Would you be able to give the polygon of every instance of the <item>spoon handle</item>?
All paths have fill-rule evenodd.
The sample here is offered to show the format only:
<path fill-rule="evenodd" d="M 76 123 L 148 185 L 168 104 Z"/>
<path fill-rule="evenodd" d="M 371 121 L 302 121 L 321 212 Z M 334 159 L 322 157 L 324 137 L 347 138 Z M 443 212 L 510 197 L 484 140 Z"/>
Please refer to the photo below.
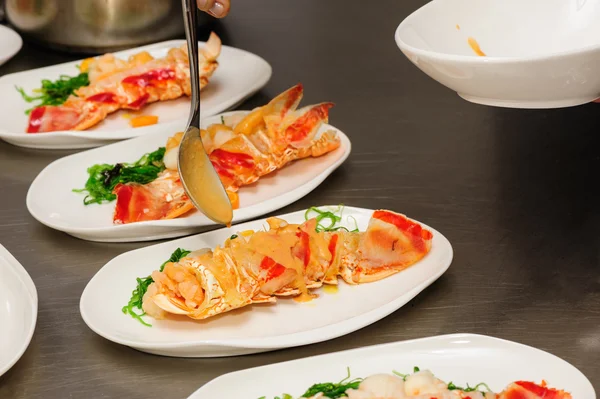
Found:
<path fill-rule="evenodd" d="M 184 21 L 188 50 L 190 70 L 191 94 L 191 100 L 192 108 L 189 121 L 188 126 L 200 127 L 200 96 L 198 48 L 197 31 L 197 17 L 196 0 L 182 0 L 182 4 L 184 13 Z"/>

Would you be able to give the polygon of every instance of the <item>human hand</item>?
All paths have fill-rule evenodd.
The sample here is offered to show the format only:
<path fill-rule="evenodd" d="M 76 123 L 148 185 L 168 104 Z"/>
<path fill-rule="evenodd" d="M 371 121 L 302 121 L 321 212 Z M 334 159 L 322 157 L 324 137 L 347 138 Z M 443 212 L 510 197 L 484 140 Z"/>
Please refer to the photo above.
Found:
<path fill-rule="evenodd" d="M 230 9 L 230 0 L 197 0 L 197 4 L 199 9 L 217 18 L 221 18 L 225 17 L 228 13 Z"/>

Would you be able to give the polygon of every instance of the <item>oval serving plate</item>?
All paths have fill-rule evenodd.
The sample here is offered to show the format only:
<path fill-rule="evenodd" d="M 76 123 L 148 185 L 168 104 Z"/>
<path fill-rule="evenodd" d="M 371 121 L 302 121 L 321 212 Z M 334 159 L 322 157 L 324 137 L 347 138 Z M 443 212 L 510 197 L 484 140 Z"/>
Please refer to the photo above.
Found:
<path fill-rule="evenodd" d="M 46 149 L 73 149 L 97 147 L 125 139 L 142 136 L 161 131 L 179 131 L 185 129 L 190 109 L 189 97 L 184 97 L 176 100 L 153 103 L 144 108 L 139 114 L 159 116 L 159 122 L 154 125 L 136 128 L 132 128 L 127 117 L 132 115 L 124 110 L 114 113 L 93 128 L 83 131 L 65 131 L 31 134 L 25 133 L 29 117 L 24 112 L 33 105 L 24 101 L 14 86 L 22 87 L 27 94 L 40 86 L 42 79 L 56 80 L 61 74 L 76 76 L 80 71 L 76 68 L 83 60 L 6 75 L 0 78 L 0 102 L 4 105 L 0 109 L 0 138 L 14 145 L 31 148 Z M 203 116 L 209 117 L 235 107 L 266 85 L 272 75 L 272 68 L 265 60 L 254 54 L 235 48 L 223 46 L 219 60 L 219 66 L 201 94 Z M 164 57 L 170 48 L 180 46 L 186 42 L 182 40 L 174 40 L 114 53 L 117 58 L 126 58 L 141 51 L 147 51 L 154 57 Z M 200 47 L 205 44 L 201 42 Z"/>
<path fill-rule="evenodd" d="M 145 241 L 183 236 L 198 232 L 199 228 L 216 224 L 197 211 L 188 216 L 169 220 L 146 221 L 119 225 L 113 225 L 112 219 L 115 203 L 99 205 L 83 205 L 84 195 L 71 192 L 74 188 L 82 188 L 88 178 L 87 167 L 100 163 L 113 163 L 135 161 L 145 154 L 165 145 L 167 138 L 175 133 L 175 130 L 169 130 L 64 157 L 48 165 L 36 178 L 31 185 L 27 195 L 27 207 L 32 216 L 47 226 L 85 240 L 111 242 Z M 345 134 L 329 125 L 322 125 L 320 132 L 333 129 L 341 137 L 341 144 L 339 148 L 321 157 L 302 159 L 287 165 L 282 169 L 263 177 L 253 185 L 243 187 L 239 190 L 240 208 L 234 211 L 234 223 L 251 219 L 274 211 L 295 202 L 313 190 L 347 159 L 351 150 L 351 143 Z M 221 115 L 202 120 L 203 127 L 220 122 Z M 223 116 L 249 113 L 247 111 L 237 111 L 223 114 Z"/>
<path fill-rule="evenodd" d="M 511 382 L 521 380 L 539 382 L 545 379 L 550 386 L 570 392 L 574 399 L 597 399 L 594 390 L 589 380 L 574 366 L 551 354 L 532 347 L 509 341 L 482 335 L 468 334 L 452 334 L 371 346 L 239 371 L 221 376 L 208 383 L 191 395 L 188 399 L 196 399 L 216 397 L 235 399 L 264 397 L 270 399 L 286 393 L 296 399 L 314 384 L 328 381 L 337 382 L 345 378 L 349 367 L 352 378 L 362 378 L 379 373 L 391 374 L 393 370 L 403 373 L 410 373 L 416 365 L 422 370 L 427 369 L 446 382 L 452 381 L 459 386 L 474 385 L 483 381 L 495 392 L 499 392 Z"/>
<path fill-rule="evenodd" d="M 316 291 L 319 297 L 307 303 L 298 303 L 292 299 L 280 299 L 273 305 L 253 305 L 201 322 L 182 317 L 160 320 L 144 317 L 153 327 L 145 326 L 130 316 L 122 313 L 121 308 L 126 305 L 136 284 L 136 278 L 150 275 L 178 248 L 193 250 L 220 245 L 234 233 L 249 229 L 258 230 L 268 225 L 264 219 L 205 233 L 124 253 L 106 264 L 90 281 L 83 292 L 80 303 L 81 315 L 88 326 L 98 334 L 111 341 L 153 354 L 182 357 L 214 357 L 242 355 L 310 344 L 328 340 L 350 333 L 382 319 L 404 305 L 437 279 L 449 268 L 454 253 L 449 241 L 440 233 L 426 226 L 433 234 L 432 250 L 420 261 L 408 269 L 382 280 L 372 283 L 350 286 L 340 281 L 338 291 L 332 295 L 321 289 Z M 361 232 L 366 229 L 373 210 L 344 207 L 342 223 L 354 228 L 351 217 L 355 219 Z M 291 223 L 302 223 L 305 219 L 305 210 L 278 216 Z"/>
<path fill-rule="evenodd" d="M 29 345 L 35 329 L 37 318 L 38 301 L 36 288 L 30 276 L 20 263 L 0 244 L 0 305 L 0 320 L 2 320 L 2 328 L 0 328 L 0 376 L 10 369 L 21 357 Z"/>

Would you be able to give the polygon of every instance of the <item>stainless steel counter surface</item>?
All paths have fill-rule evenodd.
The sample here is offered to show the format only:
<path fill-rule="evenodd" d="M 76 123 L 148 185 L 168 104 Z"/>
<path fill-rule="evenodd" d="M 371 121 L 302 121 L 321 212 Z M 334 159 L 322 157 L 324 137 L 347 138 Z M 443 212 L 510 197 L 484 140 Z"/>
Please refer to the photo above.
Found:
<path fill-rule="evenodd" d="M 0 242 L 29 270 L 39 294 L 38 324 L 31 345 L 20 361 L 0 379 L 0 399 L 126 398 L 184 398 L 216 376 L 234 370 L 367 345 L 456 332 L 480 333 L 512 340 L 546 350 L 572 363 L 588 376 L 598 392 L 600 382 L 600 192 L 597 185 L 600 168 L 599 104 L 554 110 L 520 110 L 485 107 L 466 102 L 416 69 L 397 49 L 393 36 L 397 24 L 425 1 L 401 1 L 355 2 L 332 0 L 324 1 L 234 0 L 232 14 L 214 27 L 226 44 L 258 53 L 272 64 L 275 73 L 268 86 L 240 107 L 253 108 L 300 81 L 305 85 L 305 103 L 334 101 L 330 121 L 349 135 L 354 149 L 348 161 L 311 194 L 279 212 L 284 213 L 314 205 L 342 203 L 353 206 L 394 209 L 438 229 L 451 241 L 456 255 L 449 271 L 406 306 L 377 323 L 339 339 L 309 346 L 250 356 L 215 359 L 178 359 L 149 355 L 106 341 L 87 328 L 79 313 L 79 298 L 86 284 L 101 266 L 120 253 L 154 243 L 120 244 L 90 243 L 44 227 L 30 216 L 24 203 L 29 184 L 48 163 L 73 151 L 40 151 L 23 149 L 0 142 Z M 0 69 L 0 75 L 79 58 L 26 44 L 19 54 Z"/>

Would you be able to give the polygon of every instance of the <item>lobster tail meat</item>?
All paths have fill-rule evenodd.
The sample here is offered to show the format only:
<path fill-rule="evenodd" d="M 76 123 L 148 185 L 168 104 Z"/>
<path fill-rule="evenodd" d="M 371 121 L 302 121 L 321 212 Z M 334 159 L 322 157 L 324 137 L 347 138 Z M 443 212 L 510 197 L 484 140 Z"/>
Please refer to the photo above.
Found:
<path fill-rule="evenodd" d="M 183 215 L 194 209 L 194 206 L 185 193 L 178 174 L 170 171 L 165 171 L 155 180 L 150 183 L 144 185 L 136 183 L 118 184 L 113 191 L 117 198 L 113 219 L 113 224 L 126 224 L 136 222 L 165 219 L 172 219 Z"/>
<path fill-rule="evenodd" d="M 306 107 L 287 116 L 282 123 L 286 127 L 284 134 L 285 142 L 296 148 L 301 148 L 310 143 L 323 123 L 328 123 L 329 109 L 333 107 L 334 103 L 324 103 L 314 106 Z"/>
<path fill-rule="evenodd" d="M 91 120 L 102 116 L 96 116 L 97 111 L 93 106 L 82 109 L 73 108 L 68 106 L 41 106 L 33 109 L 29 117 L 27 133 L 38 133 L 50 131 L 72 130 L 76 126 L 80 124 L 85 118 L 87 114 Z"/>
<path fill-rule="evenodd" d="M 417 223 L 400 214 L 389 211 L 379 210 L 373 214 L 368 227 L 358 246 L 356 254 L 350 254 L 345 265 L 347 269 L 341 273 L 349 284 L 375 281 L 395 273 L 417 262 L 427 254 L 431 248 L 432 234 L 429 230 L 424 229 Z"/>
<path fill-rule="evenodd" d="M 132 56 L 128 62 L 117 59 L 111 54 L 89 61 L 86 66 L 90 81 L 90 85 L 80 88 L 61 105 L 40 107 L 33 110 L 30 116 L 27 133 L 38 133 L 65 130 L 85 130 L 99 123 L 112 113 L 121 109 L 139 110 L 149 103 L 176 99 L 185 95 L 190 97 L 191 93 L 188 53 L 185 45 L 179 48 L 171 48 L 165 58 L 154 59 L 150 54 L 143 52 Z M 221 39 L 212 32 L 209 39 L 199 55 L 200 77 L 201 88 L 205 87 L 218 65 L 217 59 L 221 50 Z"/>
<path fill-rule="evenodd" d="M 257 130 L 263 130 L 267 127 L 269 131 L 280 132 L 280 124 L 288 113 L 295 111 L 303 97 L 303 88 L 302 84 L 298 84 L 278 95 L 266 105 L 255 109 L 247 115 L 235 125 L 235 133 L 250 135 Z"/>
<path fill-rule="evenodd" d="M 253 111 L 242 118 L 232 120 L 223 118 L 224 123 L 214 124 L 201 131 L 202 141 L 211 161 L 230 197 L 234 197 L 239 188 L 256 182 L 263 176 L 282 168 L 291 162 L 305 158 L 322 156 L 340 147 L 340 139 L 334 130 L 327 130 L 318 136 L 318 132 L 328 120 L 328 111 L 334 104 L 325 103 L 296 110 L 303 93 L 302 86 L 297 85 L 281 94 L 265 106 Z M 167 170 L 161 173 L 156 181 L 148 184 L 147 191 L 135 185 L 133 189 L 139 196 L 122 195 L 129 191 L 114 191 L 118 198 L 117 208 L 114 219 L 114 223 L 128 223 L 137 221 L 170 218 L 172 214 L 182 215 L 194 208 L 190 200 L 186 197 L 177 173 L 177 162 L 182 133 L 178 133 L 168 139 L 164 159 Z M 143 198 L 150 208 L 144 208 L 130 202 Z M 138 211 L 122 212 L 122 210 L 147 209 L 143 215 Z M 173 213 L 173 207 L 177 210 L 186 210 L 182 213 Z M 137 216 L 121 217 L 120 214 Z"/>
<path fill-rule="evenodd" d="M 297 296 L 300 301 L 314 297 L 310 290 L 326 284 L 337 284 L 339 275 L 350 284 L 355 284 L 379 280 L 398 272 L 414 264 L 430 251 L 432 233 L 401 215 L 388 211 L 376 211 L 366 232 L 328 231 L 317 231 L 317 219 L 311 219 L 301 224 L 290 224 L 279 218 L 268 218 L 269 231 L 244 232 L 227 240 L 223 246 L 199 255 L 192 253 L 175 264 L 168 264 L 162 272 L 156 271 L 152 274 L 154 281 L 144 297 L 144 310 L 154 317 L 164 317 L 164 312 L 186 315 L 193 319 L 203 319 L 254 303 L 275 302 L 277 296 Z M 385 222 L 374 218 L 383 212 L 405 219 L 408 226 Z M 372 239 L 383 229 L 392 237 L 399 237 L 393 248 L 387 245 L 389 239 L 379 240 Z M 419 230 L 421 243 L 415 246 L 412 232 Z"/>
<path fill-rule="evenodd" d="M 524 381 L 516 381 L 508 386 L 505 390 L 498 395 L 498 399 L 572 399 L 572 395 L 568 392 L 547 387 L 545 381 L 540 385 L 532 382 Z"/>

